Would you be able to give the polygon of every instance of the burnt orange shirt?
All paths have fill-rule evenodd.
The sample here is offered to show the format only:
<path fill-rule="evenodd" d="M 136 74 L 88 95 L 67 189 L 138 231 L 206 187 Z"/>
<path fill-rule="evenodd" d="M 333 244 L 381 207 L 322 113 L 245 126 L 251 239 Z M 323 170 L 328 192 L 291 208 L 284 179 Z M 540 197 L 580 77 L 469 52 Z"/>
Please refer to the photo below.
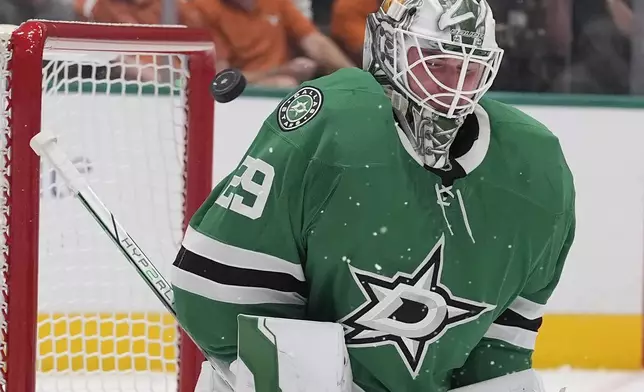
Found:
<path fill-rule="evenodd" d="M 97 0 L 90 11 L 85 8 L 85 2 L 90 0 L 75 0 L 75 10 L 80 15 L 82 20 L 104 23 L 154 24 L 160 24 L 162 16 L 162 7 L 161 0 Z M 178 23 L 190 27 L 205 27 L 199 12 L 189 1 L 184 0 L 177 0 Z M 154 56 L 149 56 L 145 55 L 138 58 L 139 64 L 150 64 L 155 62 Z M 175 60 L 175 66 L 179 66 L 179 61 Z"/>
<path fill-rule="evenodd" d="M 161 0 L 96 0 L 88 19 L 95 22 L 112 23 L 156 24 L 161 23 L 162 13 L 162 7 Z M 200 27 L 200 16 L 197 10 L 188 1 L 182 0 L 177 0 L 177 10 L 179 18 L 178 23 L 192 27 Z M 76 0 L 76 5 L 77 12 L 83 8 L 83 3 L 88 0 Z"/>
<path fill-rule="evenodd" d="M 193 0 L 212 32 L 215 43 L 216 54 L 218 59 L 225 60 L 233 67 L 239 68 L 245 71 L 265 71 L 282 65 L 292 58 L 291 48 L 298 45 L 299 41 L 308 35 L 317 31 L 314 25 L 293 5 L 292 0 L 256 0 L 254 9 L 249 12 L 223 0 Z"/>
<path fill-rule="evenodd" d="M 332 8 L 331 23 L 331 36 L 346 50 L 355 53 L 360 53 L 363 48 L 367 15 L 377 11 L 381 3 L 379 0 L 334 0 Z"/>

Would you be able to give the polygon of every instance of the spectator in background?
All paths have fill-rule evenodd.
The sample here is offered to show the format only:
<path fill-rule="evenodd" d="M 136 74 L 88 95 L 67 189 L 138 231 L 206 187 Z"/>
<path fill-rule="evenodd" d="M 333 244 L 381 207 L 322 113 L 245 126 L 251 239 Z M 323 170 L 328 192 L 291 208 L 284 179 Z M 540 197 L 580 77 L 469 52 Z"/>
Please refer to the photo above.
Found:
<path fill-rule="evenodd" d="M 334 0 L 332 7 L 331 20 L 331 36 L 338 44 L 349 56 L 356 63 L 361 64 L 366 22 L 368 14 L 376 12 L 381 4 L 381 0 Z"/>
<path fill-rule="evenodd" d="M 487 0 L 494 12 L 496 23 L 497 42 L 505 51 L 499 72 L 505 76 L 496 80 L 493 89 L 497 90 L 523 92 L 543 92 L 557 90 L 561 91 L 566 87 L 563 81 L 555 81 L 565 68 L 569 53 L 570 35 L 570 0 Z"/>
<path fill-rule="evenodd" d="M 0 0 L 0 23 L 4 24 L 19 25 L 29 19 L 70 20 L 74 20 L 74 14 L 71 3 L 72 0 Z"/>
<path fill-rule="evenodd" d="M 573 38 L 571 46 L 571 65 L 557 78 L 564 81 L 569 87 L 567 92 L 593 94 L 628 94 L 630 90 L 630 82 L 631 34 L 633 27 L 633 17 L 629 0 L 584 0 L 572 2 L 572 28 Z"/>
<path fill-rule="evenodd" d="M 160 0 L 76 0 L 75 8 L 80 20 L 92 22 L 111 23 L 146 24 L 160 24 L 162 16 L 162 5 Z M 169 78 L 168 68 L 159 70 L 155 65 L 165 65 L 169 63 L 169 56 L 142 56 L 138 58 L 130 56 L 125 56 L 121 59 L 125 65 L 125 79 L 138 79 L 142 81 L 165 80 Z M 192 27 L 199 27 L 203 26 L 201 15 L 187 0 L 176 0 L 179 23 Z"/>
<path fill-rule="evenodd" d="M 73 0 L 30 0 L 33 4 L 36 10 L 35 18 L 38 19 L 65 21 L 72 21 L 76 19 L 73 4 Z"/>
<path fill-rule="evenodd" d="M 22 1 L 12 0 L 0 1 L 0 23 L 4 24 L 17 25 L 34 16 L 35 14 L 35 9 L 32 4 L 28 2 L 24 3 Z"/>
<path fill-rule="evenodd" d="M 335 43 L 321 33 L 295 6 L 291 0 L 193 0 L 194 4 L 202 13 L 204 19 L 212 32 L 216 47 L 217 69 L 232 67 L 241 69 L 249 83 L 258 85 L 291 88 L 320 74 L 328 73 L 344 67 L 352 67 L 353 64 Z"/>
<path fill-rule="evenodd" d="M 161 0 L 75 0 L 75 8 L 77 13 L 81 20 L 108 23 L 152 24 L 161 24 L 162 8 Z M 201 24 L 201 19 L 199 12 L 191 6 L 191 2 L 183 0 L 176 0 L 179 17 L 179 23 L 188 26 Z"/>

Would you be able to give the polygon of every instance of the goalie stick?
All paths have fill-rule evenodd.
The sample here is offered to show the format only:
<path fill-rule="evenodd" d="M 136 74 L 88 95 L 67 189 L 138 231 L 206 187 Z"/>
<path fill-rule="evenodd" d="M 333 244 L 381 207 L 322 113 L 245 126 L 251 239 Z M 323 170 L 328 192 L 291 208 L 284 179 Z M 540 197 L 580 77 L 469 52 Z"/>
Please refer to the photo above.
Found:
<path fill-rule="evenodd" d="M 68 187 L 86 209 L 136 270 L 140 276 L 177 321 L 172 290 L 170 284 L 163 276 L 151 261 L 96 194 L 76 167 L 57 143 L 57 138 L 50 132 L 42 131 L 31 139 L 30 145 L 36 154 L 45 159 L 60 173 Z M 208 356 L 202 348 L 195 343 L 204 356 L 230 388 L 233 389 L 232 374 L 223 362 Z M 194 338 L 184 330 L 194 343 Z"/>

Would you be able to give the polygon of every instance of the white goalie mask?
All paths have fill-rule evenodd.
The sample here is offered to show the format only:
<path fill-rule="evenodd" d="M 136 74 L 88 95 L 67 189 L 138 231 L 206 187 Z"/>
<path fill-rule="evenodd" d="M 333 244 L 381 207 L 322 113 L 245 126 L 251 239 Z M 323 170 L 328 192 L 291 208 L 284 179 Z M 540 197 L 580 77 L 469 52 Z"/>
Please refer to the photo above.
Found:
<path fill-rule="evenodd" d="M 478 102 L 491 86 L 497 74 L 503 54 L 495 39 L 495 24 L 490 7 L 485 0 L 385 0 L 379 10 L 368 17 L 366 31 L 363 67 L 374 75 L 383 86 L 392 100 L 393 107 L 399 124 L 426 165 L 433 168 L 449 169 L 449 148 L 466 116 L 473 112 Z"/>

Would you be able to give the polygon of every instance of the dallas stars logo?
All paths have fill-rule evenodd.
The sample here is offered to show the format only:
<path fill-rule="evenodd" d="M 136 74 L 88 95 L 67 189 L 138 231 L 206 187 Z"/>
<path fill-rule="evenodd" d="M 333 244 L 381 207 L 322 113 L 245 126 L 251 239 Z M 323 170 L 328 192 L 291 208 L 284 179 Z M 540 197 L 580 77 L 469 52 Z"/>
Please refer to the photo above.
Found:
<path fill-rule="evenodd" d="M 322 92 L 318 89 L 313 87 L 303 87 L 282 103 L 278 110 L 278 121 L 279 125 L 283 131 L 291 131 L 304 125 L 316 116 L 319 112 L 321 108 L 323 100 Z"/>
<path fill-rule="evenodd" d="M 437 340 L 453 327 L 474 321 L 482 314 L 495 308 L 495 306 L 476 302 L 454 296 L 448 288 L 440 282 L 443 261 L 444 235 L 412 274 L 398 272 L 391 278 L 360 270 L 350 265 L 350 271 L 367 301 L 340 321 L 345 327 L 345 339 L 348 347 L 369 347 L 385 345 L 391 345 L 395 347 L 408 370 L 414 379 L 418 375 L 430 344 Z"/>

